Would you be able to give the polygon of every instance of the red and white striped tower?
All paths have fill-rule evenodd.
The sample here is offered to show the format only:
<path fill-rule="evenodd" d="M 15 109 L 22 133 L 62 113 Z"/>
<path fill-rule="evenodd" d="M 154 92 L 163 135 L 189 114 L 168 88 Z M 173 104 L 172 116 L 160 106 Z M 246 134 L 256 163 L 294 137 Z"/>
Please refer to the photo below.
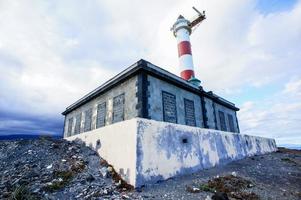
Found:
<path fill-rule="evenodd" d="M 176 22 L 173 26 L 173 31 L 174 35 L 177 39 L 178 53 L 179 60 L 180 74 L 183 79 L 188 80 L 193 77 L 195 76 L 194 71 L 192 55 L 190 40 L 191 29 L 188 25 L 189 21 L 184 18 L 184 17 L 180 15 L 177 20 Z"/>
<path fill-rule="evenodd" d="M 179 62 L 180 74 L 181 78 L 182 78 L 196 85 L 200 85 L 200 81 L 199 80 L 195 78 L 194 68 L 192 54 L 190 40 L 190 35 L 192 31 L 192 27 L 193 27 L 205 19 L 205 15 L 200 13 L 193 7 L 199 14 L 197 18 L 191 22 L 180 15 L 175 23 L 171 29 L 172 30 L 174 35 L 177 39 L 178 52 Z"/>

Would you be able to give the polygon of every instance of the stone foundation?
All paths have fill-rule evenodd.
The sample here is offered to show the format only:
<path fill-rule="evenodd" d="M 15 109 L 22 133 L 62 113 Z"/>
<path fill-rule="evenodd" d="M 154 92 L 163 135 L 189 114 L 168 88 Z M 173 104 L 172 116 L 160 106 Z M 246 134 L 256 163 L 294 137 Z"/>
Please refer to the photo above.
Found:
<path fill-rule="evenodd" d="M 274 139 L 265 138 L 233 133 L 169 123 L 139 118 L 134 118 L 80 134 L 65 138 L 68 140 L 81 139 L 89 146 L 96 150 L 98 154 L 114 166 L 115 170 L 130 184 L 136 187 L 166 179 L 175 176 L 192 173 L 196 171 L 227 163 L 231 161 L 254 155 L 258 155 L 272 152 L 277 150 L 276 144 Z"/>

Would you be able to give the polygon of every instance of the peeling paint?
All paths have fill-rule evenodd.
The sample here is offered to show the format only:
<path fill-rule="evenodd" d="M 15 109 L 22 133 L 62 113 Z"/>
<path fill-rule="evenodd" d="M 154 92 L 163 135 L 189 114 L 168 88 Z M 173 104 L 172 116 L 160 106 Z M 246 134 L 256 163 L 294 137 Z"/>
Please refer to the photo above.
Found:
<path fill-rule="evenodd" d="M 275 140 L 271 139 L 246 135 L 207 129 L 193 127 L 169 123 L 143 119 L 138 119 L 137 124 L 138 128 L 137 133 L 137 152 L 143 152 L 143 157 L 137 158 L 137 169 L 136 186 L 140 186 L 149 183 L 153 183 L 157 181 L 180 175 L 194 172 L 198 170 L 212 167 L 249 156 L 276 151 Z M 182 142 L 183 138 L 187 139 L 187 143 Z"/>
<path fill-rule="evenodd" d="M 132 118 L 134 119 L 124 121 L 66 138 L 68 140 L 81 139 L 89 146 L 94 149 L 116 169 L 128 183 L 136 187 L 166 179 L 172 177 L 195 172 L 204 169 L 227 163 L 234 160 L 241 159 L 248 156 L 257 155 L 275 151 L 277 150 L 276 144 L 274 139 L 265 138 L 233 133 L 182 125 L 139 118 Z"/>

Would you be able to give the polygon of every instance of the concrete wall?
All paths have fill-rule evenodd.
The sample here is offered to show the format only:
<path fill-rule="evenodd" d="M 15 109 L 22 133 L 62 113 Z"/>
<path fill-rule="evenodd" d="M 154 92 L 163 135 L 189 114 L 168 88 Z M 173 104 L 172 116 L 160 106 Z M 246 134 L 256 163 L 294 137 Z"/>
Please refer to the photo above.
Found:
<path fill-rule="evenodd" d="M 169 123 L 142 119 L 138 119 L 137 144 L 137 169 L 136 186 L 140 186 L 149 183 L 153 183 L 159 180 L 164 180 L 170 177 L 194 172 L 203 169 L 213 167 L 220 164 L 224 164 L 228 162 L 257 154 L 263 154 L 277 150 L 275 140 L 266 138 L 245 135 L 200 128 L 192 127 Z"/>
<path fill-rule="evenodd" d="M 194 127 L 139 118 L 134 118 L 80 134 L 66 138 L 68 140 L 74 140 L 78 138 L 94 149 L 115 168 L 127 182 L 136 187 L 166 179 L 174 176 L 192 173 L 204 169 L 212 167 L 249 156 L 262 154 L 275 151 L 277 150 L 275 140 L 266 138 L 245 135 Z"/>
<path fill-rule="evenodd" d="M 116 123 L 111 125 L 96 129 L 91 131 L 76 135 L 66 138 L 68 140 L 72 140 L 79 139 L 85 142 L 87 146 L 89 146 L 98 152 L 99 155 L 113 165 L 115 170 L 120 173 L 124 180 L 125 180 L 132 185 L 136 185 L 136 141 L 137 123 L 136 119 L 132 119 Z"/>
<path fill-rule="evenodd" d="M 67 137 L 68 123 L 70 118 L 73 118 L 73 135 L 74 133 L 74 129 L 76 121 L 75 118 L 76 115 L 82 113 L 81 122 L 81 133 L 84 132 L 85 111 L 92 107 L 92 130 L 96 128 L 97 105 L 101 103 L 106 102 L 107 109 L 106 116 L 106 125 L 112 124 L 113 106 L 113 98 L 121 94 L 125 93 L 125 98 L 124 119 L 126 120 L 131 119 L 138 116 L 138 112 L 136 108 L 137 103 L 137 99 L 136 95 L 137 91 L 137 76 L 135 76 L 118 85 L 107 92 L 101 95 L 80 107 L 67 114 L 65 118 L 64 137 Z"/>
<path fill-rule="evenodd" d="M 184 97 L 185 98 L 194 101 L 195 114 L 196 124 L 197 127 L 204 127 L 202 113 L 201 100 L 199 96 L 195 94 L 182 89 L 178 87 L 161 80 L 158 79 L 152 76 L 148 75 L 147 78 L 149 82 L 148 90 L 149 92 L 148 103 L 149 105 L 148 114 L 150 118 L 151 119 L 159 121 L 163 121 L 163 114 L 162 95 L 162 91 L 165 91 L 170 93 L 176 96 L 177 118 L 177 123 L 185 125 Z"/>

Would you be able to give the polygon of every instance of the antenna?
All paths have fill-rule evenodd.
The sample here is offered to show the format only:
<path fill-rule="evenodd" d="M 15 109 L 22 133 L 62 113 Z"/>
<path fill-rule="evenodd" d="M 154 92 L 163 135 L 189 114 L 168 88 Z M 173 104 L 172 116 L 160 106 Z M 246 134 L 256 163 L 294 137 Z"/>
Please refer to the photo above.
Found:
<path fill-rule="evenodd" d="M 202 13 L 194 7 L 192 7 L 194 11 L 195 10 L 196 11 L 198 15 L 194 18 L 196 19 L 191 20 L 191 21 L 188 25 L 191 29 L 193 28 L 200 23 L 205 19 L 206 19 L 205 12 L 204 10 Z"/>

